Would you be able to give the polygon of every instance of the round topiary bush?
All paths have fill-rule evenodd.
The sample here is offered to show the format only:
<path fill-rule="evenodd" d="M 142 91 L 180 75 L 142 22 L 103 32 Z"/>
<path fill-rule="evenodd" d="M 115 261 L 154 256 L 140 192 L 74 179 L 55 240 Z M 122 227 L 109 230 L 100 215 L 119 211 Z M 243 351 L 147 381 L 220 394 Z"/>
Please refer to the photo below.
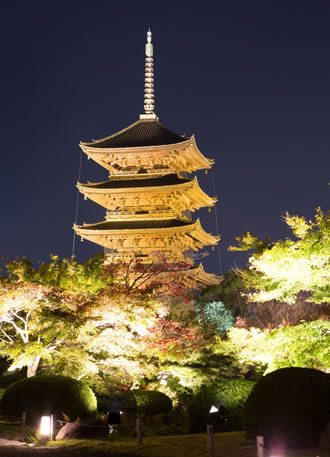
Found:
<path fill-rule="evenodd" d="M 170 412 L 172 409 L 172 401 L 168 396 L 163 393 L 158 391 L 137 390 L 133 392 L 136 400 L 137 410 L 137 415 L 142 416 L 153 416 L 161 414 Z"/>
<path fill-rule="evenodd" d="M 78 417 L 82 418 L 91 418 L 95 416 L 97 409 L 96 399 L 91 389 L 79 381 L 65 376 L 39 376 L 20 380 L 10 385 L 6 390 L 1 400 L 1 411 L 3 415 L 20 416 L 23 411 L 27 411 L 27 416 L 29 423 L 34 423 L 39 420 L 41 415 L 48 414 L 53 414 L 59 417 L 63 412 L 73 420 Z"/>
<path fill-rule="evenodd" d="M 290 447 L 313 446 L 318 443 L 320 432 L 330 418 L 330 375 L 314 369 L 291 367 L 277 370 L 260 379 L 252 391 L 245 405 L 244 416 L 245 428 L 250 436 L 263 435 L 266 441 L 266 445 L 278 439 Z"/>
<path fill-rule="evenodd" d="M 227 379 L 223 378 L 216 383 L 203 386 L 192 398 L 188 406 L 189 426 L 190 432 L 195 433 L 205 432 L 207 424 L 216 422 L 217 418 L 217 414 L 210 414 L 210 409 L 212 405 L 218 406 L 221 404 L 226 411 L 224 414 L 225 418 L 222 425 L 218 424 L 222 431 L 243 430 L 243 406 L 256 382 L 244 379 Z"/>

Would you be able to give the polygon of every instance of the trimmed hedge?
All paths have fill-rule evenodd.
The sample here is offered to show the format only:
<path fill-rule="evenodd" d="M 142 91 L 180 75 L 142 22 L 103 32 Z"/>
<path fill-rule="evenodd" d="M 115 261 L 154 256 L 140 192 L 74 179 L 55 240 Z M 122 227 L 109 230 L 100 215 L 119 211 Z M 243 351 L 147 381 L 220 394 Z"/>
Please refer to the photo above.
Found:
<path fill-rule="evenodd" d="M 3 415 L 20 416 L 23 411 L 27 412 L 29 424 L 39 419 L 41 415 L 50 413 L 60 417 L 62 412 L 69 416 L 74 421 L 78 416 L 82 419 L 92 418 L 95 416 L 97 409 L 96 399 L 92 390 L 81 382 L 66 376 L 45 376 L 47 375 L 23 379 L 12 384 L 7 388 L 1 400 L 1 411 Z"/>
<path fill-rule="evenodd" d="M 318 443 L 321 431 L 325 426 L 330 418 L 330 375 L 315 369 L 292 367 L 280 369 L 270 373 L 259 380 L 250 395 L 246 403 L 244 413 L 245 428 L 250 436 L 263 435 L 267 445 L 273 440 L 280 440 L 289 447 L 314 446 Z"/>
<path fill-rule="evenodd" d="M 216 415 L 210 414 L 209 412 L 212 405 L 216 405 L 220 403 L 227 411 L 225 415 L 227 421 L 223 424 L 222 431 L 234 431 L 243 429 L 243 406 L 256 382 L 244 379 L 228 379 L 222 378 L 215 384 L 204 385 L 192 398 L 188 406 L 189 426 L 190 432 L 195 433 L 205 432 L 207 425 L 216 419 Z"/>
<path fill-rule="evenodd" d="M 168 396 L 161 392 L 157 391 L 140 390 L 132 391 L 136 399 L 137 411 L 137 416 L 155 416 L 161 414 L 170 412 L 172 409 L 172 400 Z"/>

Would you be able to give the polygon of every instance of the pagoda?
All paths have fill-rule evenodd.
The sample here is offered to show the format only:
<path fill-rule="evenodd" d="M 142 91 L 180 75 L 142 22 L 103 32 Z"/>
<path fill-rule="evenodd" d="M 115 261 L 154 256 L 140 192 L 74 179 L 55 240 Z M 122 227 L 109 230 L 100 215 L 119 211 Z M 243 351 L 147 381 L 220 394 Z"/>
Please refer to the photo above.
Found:
<path fill-rule="evenodd" d="M 85 197 L 104 207 L 106 211 L 105 220 L 100 222 L 74 226 L 75 233 L 81 237 L 104 247 L 107 262 L 126 262 L 135 257 L 145 263 L 152 263 L 155 258 L 155 253 L 159 253 L 172 263 L 185 260 L 188 266 L 186 271 L 179 273 L 184 276 L 186 283 L 194 287 L 199 287 L 219 283 L 220 277 L 206 273 L 201 265 L 195 266 L 192 253 L 208 245 L 216 245 L 220 238 L 204 231 L 199 220 L 193 221 L 189 215 L 200 208 L 215 205 L 217 198 L 209 197 L 200 187 L 196 176 L 192 178 L 188 175 L 198 170 L 211 168 L 213 160 L 204 157 L 198 148 L 194 136 L 188 137 L 179 135 L 163 126 L 154 112 L 154 91 L 153 48 L 150 29 L 147 34 L 145 66 L 144 111 L 138 121 L 118 132 L 107 137 L 89 142 L 81 142 L 80 147 L 87 156 L 109 171 L 109 180 L 97 183 L 78 183 L 77 187 Z"/>

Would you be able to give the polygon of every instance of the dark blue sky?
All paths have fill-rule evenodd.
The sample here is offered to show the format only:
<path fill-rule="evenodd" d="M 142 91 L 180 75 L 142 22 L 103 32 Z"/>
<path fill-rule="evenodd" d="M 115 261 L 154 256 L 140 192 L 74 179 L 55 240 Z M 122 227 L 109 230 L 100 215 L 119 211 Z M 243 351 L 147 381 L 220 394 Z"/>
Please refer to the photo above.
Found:
<path fill-rule="evenodd" d="M 137 120 L 143 108 L 144 49 L 146 29 L 150 26 L 153 33 L 155 68 L 156 113 L 164 125 L 180 134 L 195 134 L 198 146 L 204 155 L 216 159 L 214 171 L 218 208 L 223 271 L 243 262 L 242 255 L 227 252 L 227 248 L 242 231 L 251 231 L 260 237 L 283 238 L 289 235 L 280 217 L 287 211 L 311 218 L 319 205 L 325 210 L 328 205 L 330 115 L 330 5 L 328 1 L 238 1 L 199 2 L 197 7 L 190 1 L 173 2 L 51 1 L 22 1 L 3 2 L 0 11 L 1 93 L 1 178 L 0 182 L 1 220 L 0 255 L 5 258 L 26 255 L 37 261 L 48 261 L 50 252 L 67 257 L 71 255 L 80 149 L 79 142 L 107 136 Z M 77 223 L 101 221 L 105 215 L 103 209 L 81 198 Z M 105 170 L 83 157 L 81 182 L 107 179 Z M 77 240 L 76 255 L 80 261 L 101 250 L 98 246 Z M 215 215 L 204 210 L 199 214 L 204 228 L 215 233 Z M 220 272 L 215 251 L 204 262 L 207 271 Z M 200 182 L 205 191 L 213 195 L 210 175 L 200 174 Z"/>

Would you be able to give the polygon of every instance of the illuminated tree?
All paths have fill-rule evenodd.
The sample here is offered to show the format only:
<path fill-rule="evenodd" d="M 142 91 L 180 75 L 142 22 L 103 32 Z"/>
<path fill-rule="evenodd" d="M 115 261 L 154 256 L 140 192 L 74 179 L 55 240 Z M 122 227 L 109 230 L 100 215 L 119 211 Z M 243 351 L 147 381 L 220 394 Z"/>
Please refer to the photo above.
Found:
<path fill-rule="evenodd" d="M 311 322 L 307 322 L 291 327 L 284 327 L 270 331 L 269 329 L 262 330 L 254 328 L 249 329 L 235 328 L 230 329 L 228 333 L 228 339 L 225 341 L 219 341 L 215 346 L 215 352 L 226 353 L 238 360 L 241 364 L 246 366 L 253 365 L 258 366 L 267 373 L 275 370 L 281 368 L 293 366 L 300 367 L 315 368 L 323 371 L 330 372 L 329 354 L 330 334 L 330 322 L 325 320 L 318 320 Z"/>
<path fill-rule="evenodd" d="M 39 367 L 78 378 L 98 375 L 120 379 L 124 383 L 132 385 L 145 377 L 152 377 L 159 369 L 159 361 L 155 352 L 155 337 L 164 351 L 177 356 L 190 355 L 189 335 L 193 335 L 196 343 L 197 329 L 191 328 L 185 322 L 174 320 L 173 315 L 189 315 L 192 305 L 191 298 L 181 281 L 173 276 L 186 267 L 182 264 L 170 264 L 156 256 L 154 264 L 144 265 L 135 260 L 128 263 L 104 266 L 104 256 L 97 256 L 81 264 L 53 256 L 49 264 L 43 263 L 36 269 L 28 259 L 11 261 L 7 264 L 8 278 L 2 276 L 0 284 L 0 353 L 12 360 L 11 370 L 27 366 L 29 376 L 35 375 Z M 171 337 L 169 330 L 172 326 Z"/>
<path fill-rule="evenodd" d="M 330 249 L 330 214 L 325 214 L 318 208 L 314 221 L 308 221 L 303 217 L 287 215 L 283 218 L 297 239 L 295 242 L 290 239 L 273 243 L 268 240 L 261 241 L 250 233 L 244 233 L 242 237 L 237 238 L 239 247 L 230 247 L 230 250 L 255 251 L 249 259 L 248 268 L 240 272 L 244 283 L 247 288 L 256 290 L 249 297 L 254 301 L 264 302 L 269 300 L 276 299 L 289 303 L 294 303 L 300 290 L 310 293 L 309 301 L 317 303 L 330 302 L 330 271 L 329 267 Z"/>
<path fill-rule="evenodd" d="M 78 359 L 87 363 L 87 358 L 82 346 L 76 343 L 89 329 L 89 325 L 84 315 L 85 302 L 78 297 L 66 296 L 54 288 L 48 289 L 41 285 L 19 281 L 8 281 L 2 280 L 0 286 L 0 354 L 9 358 L 12 362 L 10 371 L 27 366 L 27 377 L 35 376 L 42 358 L 45 363 L 53 363 L 56 359 L 68 345 L 72 346 L 72 351 L 77 353 Z"/>

